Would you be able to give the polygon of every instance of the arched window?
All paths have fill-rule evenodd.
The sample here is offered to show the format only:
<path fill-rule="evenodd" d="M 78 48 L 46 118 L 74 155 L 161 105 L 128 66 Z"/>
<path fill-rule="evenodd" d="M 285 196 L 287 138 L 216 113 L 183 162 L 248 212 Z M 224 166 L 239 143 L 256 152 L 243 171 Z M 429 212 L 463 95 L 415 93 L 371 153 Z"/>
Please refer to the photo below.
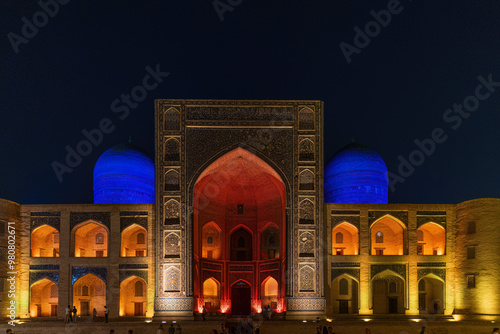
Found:
<path fill-rule="evenodd" d="M 253 256 L 252 251 L 252 235 L 246 230 L 241 228 L 231 234 L 231 241 L 230 245 L 231 253 L 231 261 L 251 261 Z"/>
<path fill-rule="evenodd" d="M 89 287 L 87 285 L 83 285 L 82 288 L 82 296 L 89 296 Z"/>
<path fill-rule="evenodd" d="M 211 236 L 210 235 L 207 239 L 207 244 L 213 244 L 213 237 Z"/>
<path fill-rule="evenodd" d="M 135 296 L 138 297 L 142 297 L 143 295 L 143 285 L 142 281 L 137 281 L 135 284 Z"/>
<path fill-rule="evenodd" d="M 180 206 L 179 202 L 173 199 L 170 199 L 165 205 L 165 219 L 164 221 L 165 225 L 179 224 L 180 222 Z"/>
<path fill-rule="evenodd" d="M 179 161 L 180 159 L 180 143 L 175 139 L 170 139 L 165 142 L 165 160 L 168 161 Z"/>
<path fill-rule="evenodd" d="M 422 230 L 419 230 L 417 231 L 418 241 L 424 241 L 424 234 Z"/>
<path fill-rule="evenodd" d="M 424 291 L 426 290 L 426 286 L 424 278 L 423 280 L 422 278 L 419 282 L 418 287 L 419 291 Z"/>
<path fill-rule="evenodd" d="M 344 278 L 342 278 L 339 283 L 339 295 L 348 295 L 348 281 Z"/>
<path fill-rule="evenodd" d="M 389 293 L 396 293 L 396 284 L 395 282 L 391 282 L 389 285 Z"/>
<path fill-rule="evenodd" d="M 336 233 L 336 243 L 343 243 L 343 234 L 341 232 L 337 232 L 339 233 Z"/>
<path fill-rule="evenodd" d="M 165 130 L 170 131 L 174 130 L 179 130 L 180 126 L 180 115 L 178 111 L 172 108 L 165 113 Z"/>
<path fill-rule="evenodd" d="M 309 139 L 303 139 L 299 144 L 299 160 L 302 161 L 314 161 L 315 156 L 314 155 L 314 142 Z"/>
<path fill-rule="evenodd" d="M 375 240 L 376 238 L 375 242 L 378 243 L 383 243 L 383 233 L 379 231 L 379 232 L 376 233 L 376 237 Z"/>
<path fill-rule="evenodd" d="M 245 238 L 243 237 L 239 237 L 238 240 L 238 247 L 243 247 L 244 249 L 245 245 Z"/>
<path fill-rule="evenodd" d="M 307 169 L 305 170 L 299 174 L 299 190 L 314 190 L 314 185 L 315 177 L 314 173 L 310 170 Z"/>
<path fill-rule="evenodd" d="M 104 244 L 104 235 L 102 233 L 98 233 L 97 235 L 96 233 L 96 238 L 95 243 L 98 244 Z"/>
<path fill-rule="evenodd" d="M 137 236 L 137 244 L 145 244 L 145 237 L 144 233 L 138 233 Z"/>
<path fill-rule="evenodd" d="M 179 258 L 180 256 L 180 237 L 177 233 L 173 232 L 171 232 L 166 236 L 164 240 L 165 258 Z"/>
<path fill-rule="evenodd" d="M 180 177 L 179 173 L 173 170 L 169 170 L 165 175 L 165 191 L 176 191 L 180 189 Z"/>
<path fill-rule="evenodd" d="M 273 236 L 272 235 L 269 239 L 269 246 L 274 246 L 275 244 L 275 237 Z"/>
<path fill-rule="evenodd" d="M 299 113 L 299 130 L 314 130 L 314 113 L 311 109 L 307 108 L 303 108 Z"/>
<path fill-rule="evenodd" d="M 314 213 L 315 209 L 314 204 L 311 200 L 307 199 L 305 199 L 300 202 L 299 207 L 299 224 L 314 224 Z"/>

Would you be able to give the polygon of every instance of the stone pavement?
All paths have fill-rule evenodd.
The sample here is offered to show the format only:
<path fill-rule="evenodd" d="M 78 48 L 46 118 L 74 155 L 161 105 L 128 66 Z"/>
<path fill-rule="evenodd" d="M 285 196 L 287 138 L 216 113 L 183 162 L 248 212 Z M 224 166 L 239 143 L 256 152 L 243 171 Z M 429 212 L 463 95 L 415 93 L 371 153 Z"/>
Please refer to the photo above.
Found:
<path fill-rule="evenodd" d="M 80 321 L 74 324 L 67 324 L 61 321 L 36 321 L 30 320 L 13 327 L 7 327 L 4 321 L 0 326 L 0 334 L 5 333 L 6 328 L 12 328 L 15 334 L 60 334 L 108 334 L 110 329 L 114 329 L 116 334 L 127 334 L 129 329 L 133 330 L 135 334 L 155 334 L 160 322 L 147 323 L 143 322 L 109 322 L 111 323 Z M 320 325 L 332 326 L 336 334 L 365 334 L 365 328 L 369 328 L 372 334 L 419 334 L 423 322 L 418 323 L 411 321 L 381 321 L 373 320 L 369 322 L 354 321 L 341 321 L 329 323 L 321 320 Z M 430 333 L 435 334 L 491 334 L 493 327 L 500 327 L 500 325 L 485 321 L 469 322 L 434 321 L 425 323 Z M 298 321 L 265 321 L 260 324 L 261 334 L 285 334 L 289 333 L 296 334 L 315 334 L 318 324 L 310 321 L 306 322 Z M 182 334 L 210 334 L 211 329 L 220 329 L 221 321 L 181 321 Z M 168 333 L 167 328 L 171 325 L 168 321 L 164 326 L 166 334 Z"/>

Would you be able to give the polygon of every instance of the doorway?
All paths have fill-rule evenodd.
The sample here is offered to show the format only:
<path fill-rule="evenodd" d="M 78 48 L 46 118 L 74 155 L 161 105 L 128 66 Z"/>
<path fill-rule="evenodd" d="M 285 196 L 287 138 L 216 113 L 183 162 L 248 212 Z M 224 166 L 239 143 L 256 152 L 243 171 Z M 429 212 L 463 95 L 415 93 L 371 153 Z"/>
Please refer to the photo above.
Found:
<path fill-rule="evenodd" d="M 142 316 L 143 314 L 143 303 L 141 302 L 135 302 L 134 305 L 134 316 Z"/>
<path fill-rule="evenodd" d="M 57 316 L 58 310 L 58 305 L 56 304 L 51 304 L 51 316 Z"/>
<path fill-rule="evenodd" d="M 233 285 L 231 291 L 231 314 L 234 316 L 248 316 L 251 312 L 251 287 L 246 282 L 240 281 Z"/>
<path fill-rule="evenodd" d="M 340 300 L 339 303 L 339 313 L 342 314 L 348 314 L 349 312 L 349 301 L 347 300 Z"/>
<path fill-rule="evenodd" d="M 80 304 L 80 316 L 89 316 L 89 302 L 87 301 L 81 301 Z"/>
<path fill-rule="evenodd" d="M 388 301 L 389 309 L 388 313 L 391 314 L 397 314 L 398 312 L 398 298 L 396 297 L 389 297 Z"/>

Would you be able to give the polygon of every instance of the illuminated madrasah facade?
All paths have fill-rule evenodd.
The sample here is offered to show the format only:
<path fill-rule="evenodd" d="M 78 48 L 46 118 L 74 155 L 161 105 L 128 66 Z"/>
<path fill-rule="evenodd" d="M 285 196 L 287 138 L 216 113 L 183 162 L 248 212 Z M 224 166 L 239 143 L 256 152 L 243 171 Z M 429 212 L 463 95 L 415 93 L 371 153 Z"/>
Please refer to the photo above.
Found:
<path fill-rule="evenodd" d="M 500 228 L 500 199 L 478 199 L 456 204 L 388 204 L 387 169 L 381 156 L 365 146 L 353 143 L 340 150 L 325 166 L 323 159 L 323 103 L 316 101 L 156 100 L 155 162 L 131 144 L 118 145 L 104 152 L 94 167 L 94 204 L 23 205 L 0 199 L 1 273 L 8 273 L 8 223 L 13 222 L 16 229 L 16 314 L 18 318 L 39 317 L 64 317 L 66 305 L 76 305 L 79 315 L 87 316 L 95 307 L 101 317 L 107 304 L 110 317 L 191 318 L 205 307 L 214 318 L 221 314 L 244 315 L 261 311 L 264 306 L 270 305 L 278 318 L 297 319 L 321 317 L 385 317 L 389 314 L 416 317 L 432 314 L 437 317 L 500 319 Z M 0 301 L 9 302 L 10 276 L 4 274 L 0 283 Z M 8 316 L 8 308 L 1 308 L 2 316 Z"/>

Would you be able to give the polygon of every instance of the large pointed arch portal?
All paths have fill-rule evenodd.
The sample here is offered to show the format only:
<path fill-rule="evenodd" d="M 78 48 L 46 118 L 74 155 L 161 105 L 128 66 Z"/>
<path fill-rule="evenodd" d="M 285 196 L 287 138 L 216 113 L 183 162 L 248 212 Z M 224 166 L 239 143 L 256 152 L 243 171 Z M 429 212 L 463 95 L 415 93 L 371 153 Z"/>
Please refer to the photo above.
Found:
<path fill-rule="evenodd" d="M 232 305 L 237 313 L 248 312 L 258 312 L 261 308 L 261 286 L 267 276 L 278 277 L 277 298 L 283 298 L 285 289 L 284 268 L 286 250 L 285 239 L 286 192 L 284 182 L 277 172 L 265 161 L 249 151 L 239 147 L 219 157 L 202 171 L 196 181 L 192 192 L 194 235 L 194 299 L 195 310 L 199 311 L 202 307 L 213 306 L 209 301 L 212 296 L 204 296 L 203 283 L 210 278 L 215 278 L 220 284 L 220 312 L 231 312 Z M 250 297 L 243 299 L 238 296 L 242 290 L 248 291 Z M 244 288 L 234 289 L 235 286 L 245 281 Z M 267 250 L 265 257 L 261 255 L 263 247 Z M 266 268 L 262 274 L 260 268 Z"/>

